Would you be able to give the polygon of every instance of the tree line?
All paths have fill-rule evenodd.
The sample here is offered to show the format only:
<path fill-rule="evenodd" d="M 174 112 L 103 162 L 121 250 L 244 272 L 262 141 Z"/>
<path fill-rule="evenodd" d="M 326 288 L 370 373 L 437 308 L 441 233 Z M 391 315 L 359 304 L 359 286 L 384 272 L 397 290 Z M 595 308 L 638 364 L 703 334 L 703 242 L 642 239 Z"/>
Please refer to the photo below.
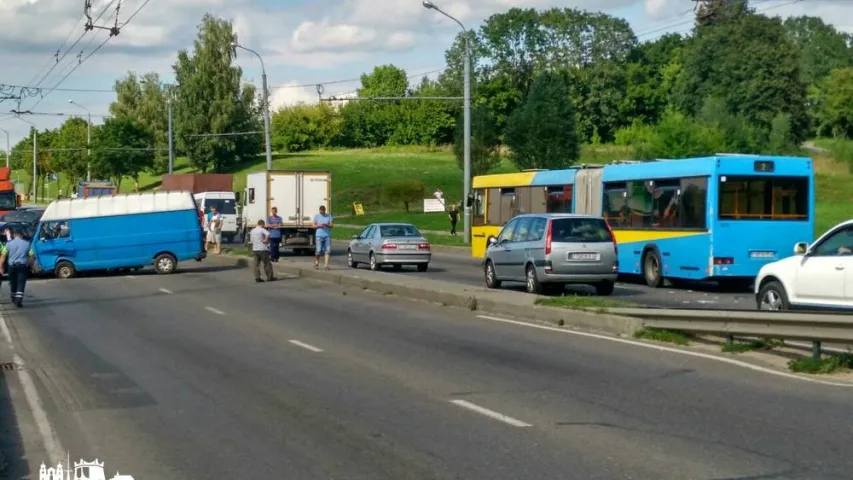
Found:
<path fill-rule="evenodd" d="M 519 168 L 561 168 L 577 161 L 581 144 L 614 143 L 633 147 L 636 158 L 672 158 L 721 152 L 793 154 L 804 139 L 819 136 L 853 139 L 853 38 L 815 17 L 771 18 L 741 2 L 700 1 L 693 30 L 688 35 L 670 34 L 643 43 L 625 20 L 601 13 L 566 8 L 543 10 L 514 8 L 487 18 L 477 31 L 468 31 L 472 61 L 472 172 L 484 174 L 499 164 L 505 155 Z M 202 19 L 192 51 L 179 51 L 174 67 L 176 84 L 165 85 L 157 74 L 129 74 L 115 83 L 116 98 L 105 123 L 94 130 L 91 158 L 85 151 L 63 151 L 61 146 L 85 147 L 85 122 L 75 117 L 56 130 L 39 132 L 39 173 L 60 172 L 79 179 L 89 162 L 96 178 L 138 178 L 140 172 L 164 173 L 167 160 L 167 108 L 170 97 L 174 106 L 175 151 L 199 171 L 230 171 L 240 162 L 253 160 L 263 147 L 261 134 L 215 136 L 226 133 L 262 131 L 261 100 L 254 86 L 243 79 L 241 69 L 235 65 L 230 45 L 236 37 L 230 22 L 207 15 Z M 426 97 L 462 97 L 464 34 L 460 34 L 445 54 L 446 67 L 436 80 L 413 77 L 394 65 L 381 65 L 362 75 L 356 98 L 337 107 L 332 101 L 279 108 L 272 116 L 272 140 L 275 151 L 293 152 L 319 148 L 369 148 L 387 145 L 452 145 L 458 160 L 462 158 L 462 101 L 417 100 Z M 15 147 L 13 160 L 17 168 L 32 168 L 31 140 L 25 139 Z M 374 100 L 378 97 L 410 97 L 406 100 Z"/>

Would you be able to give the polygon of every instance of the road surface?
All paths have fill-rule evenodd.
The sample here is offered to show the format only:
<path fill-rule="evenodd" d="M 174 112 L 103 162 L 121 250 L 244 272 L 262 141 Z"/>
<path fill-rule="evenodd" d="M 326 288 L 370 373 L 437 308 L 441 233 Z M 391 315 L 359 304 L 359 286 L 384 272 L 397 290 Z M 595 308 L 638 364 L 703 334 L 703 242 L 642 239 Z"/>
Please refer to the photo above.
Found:
<path fill-rule="evenodd" d="M 215 269 L 192 262 L 180 273 L 166 277 L 149 274 L 32 282 L 22 311 L 3 305 L 5 321 L 63 448 L 73 459 L 105 460 L 109 479 L 117 470 L 138 480 L 235 478 L 324 479 L 714 479 L 755 478 L 794 479 L 848 479 L 853 468 L 852 432 L 847 421 L 853 402 L 850 390 L 777 377 L 708 360 L 605 340 L 491 321 L 460 309 L 451 309 L 296 279 L 255 285 L 248 270 Z M 21 391 L 13 373 L 4 374 L 10 391 Z M 31 445 L 27 461 L 36 468 L 42 460 Z M 26 423 L 25 407 L 17 404 L 17 415 Z"/>
<path fill-rule="evenodd" d="M 715 284 L 695 284 L 684 287 L 674 287 L 670 286 L 654 289 L 638 282 L 618 282 L 612 298 L 653 307 L 726 310 L 757 310 L 754 295 L 748 291 L 733 292 L 725 290 Z M 399 272 L 386 267 L 383 271 L 403 275 L 424 276 L 432 279 L 484 287 L 484 275 L 480 260 L 465 255 L 435 252 L 428 271 L 421 273 L 411 266 Z M 336 268 L 346 268 L 346 242 L 333 242 L 333 257 Z M 283 258 L 308 264 L 314 261 L 312 256 L 296 256 L 286 253 Z M 574 286 L 567 290 L 579 293 L 595 294 L 591 287 Z M 523 291 L 524 287 L 522 283 L 505 283 L 505 288 Z M 365 270 L 367 265 L 362 265 L 358 267 Z"/>

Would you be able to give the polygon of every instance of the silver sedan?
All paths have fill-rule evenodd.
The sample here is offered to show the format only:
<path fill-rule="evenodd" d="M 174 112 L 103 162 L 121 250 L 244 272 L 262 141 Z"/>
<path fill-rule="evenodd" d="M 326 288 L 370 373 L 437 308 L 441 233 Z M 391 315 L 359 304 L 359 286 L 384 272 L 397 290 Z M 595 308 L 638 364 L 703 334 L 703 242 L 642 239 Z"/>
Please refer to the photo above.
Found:
<path fill-rule="evenodd" d="M 366 263 L 372 271 L 378 270 L 385 265 L 391 265 L 396 269 L 400 269 L 405 265 L 416 265 L 419 272 L 426 272 L 431 258 L 431 247 L 429 242 L 417 229 L 414 225 L 394 223 L 376 223 L 368 225 L 359 235 L 354 236 L 349 245 L 347 255 L 348 266 L 355 269 L 361 263 Z"/>

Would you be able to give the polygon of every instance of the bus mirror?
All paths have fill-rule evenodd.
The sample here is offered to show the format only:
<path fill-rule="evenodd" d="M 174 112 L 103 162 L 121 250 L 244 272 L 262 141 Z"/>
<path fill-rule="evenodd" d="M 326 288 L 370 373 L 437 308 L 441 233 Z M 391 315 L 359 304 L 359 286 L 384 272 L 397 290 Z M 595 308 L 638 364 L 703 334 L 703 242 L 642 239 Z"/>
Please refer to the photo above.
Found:
<path fill-rule="evenodd" d="M 794 254 L 797 255 L 804 255 L 807 253 L 808 249 L 808 244 L 804 242 L 800 242 L 794 245 Z"/>

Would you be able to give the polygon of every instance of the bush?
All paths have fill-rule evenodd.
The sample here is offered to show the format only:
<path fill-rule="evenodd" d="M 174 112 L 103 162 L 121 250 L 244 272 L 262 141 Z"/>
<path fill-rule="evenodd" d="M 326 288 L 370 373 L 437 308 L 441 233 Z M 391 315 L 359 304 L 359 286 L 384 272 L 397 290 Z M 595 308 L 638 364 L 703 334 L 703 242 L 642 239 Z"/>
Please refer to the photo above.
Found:
<path fill-rule="evenodd" d="M 326 105 L 309 105 L 302 104 L 280 109 L 271 118 L 271 140 L 274 147 L 277 151 L 297 152 L 330 146 L 333 139 L 337 136 L 340 129 L 340 121 L 334 117 L 334 112 Z"/>
<path fill-rule="evenodd" d="M 384 186 L 384 195 L 390 202 L 403 204 L 407 213 L 410 211 L 410 204 L 414 202 L 421 201 L 425 198 L 426 187 L 423 182 L 416 180 L 399 180 L 388 184 Z"/>

